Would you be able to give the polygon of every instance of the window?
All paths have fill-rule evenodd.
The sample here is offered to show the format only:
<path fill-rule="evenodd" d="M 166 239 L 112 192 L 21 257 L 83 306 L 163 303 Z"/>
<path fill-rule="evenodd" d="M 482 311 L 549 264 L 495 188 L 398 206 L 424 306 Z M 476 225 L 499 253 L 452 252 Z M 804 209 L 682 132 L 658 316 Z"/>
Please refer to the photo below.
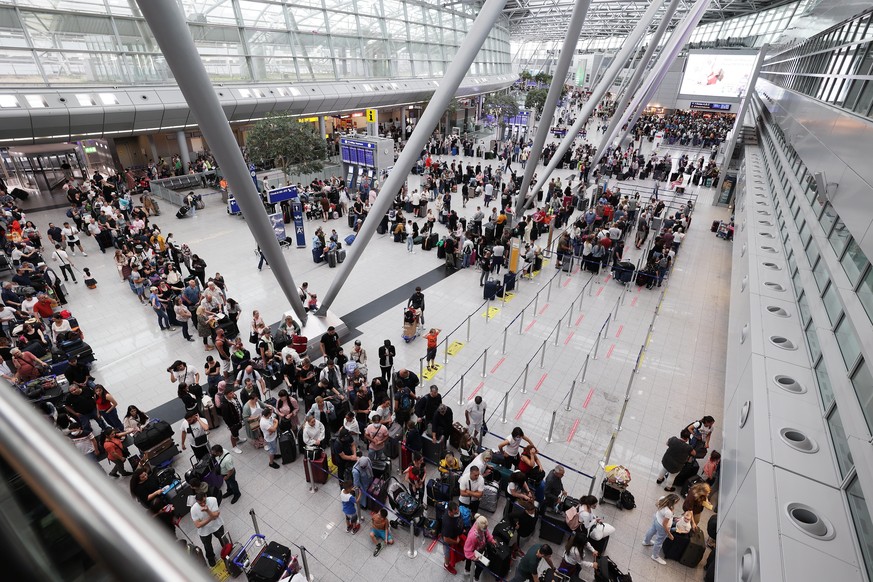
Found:
<path fill-rule="evenodd" d="M 119 104 L 119 100 L 118 100 L 117 96 L 111 93 L 100 93 L 99 96 L 101 101 L 103 105 L 115 105 Z"/>
<path fill-rule="evenodd" d="M 873 433 L 873 377 L 866 361 L 862 361 L 852 378 L 852 383 L 863 413 L 867 421 L 868 427 Z"/>
<path fill-rule="evenodd" d="M 866 256 L 854 239 L 849 239 L 845 255 L 841 258 L 841 263 L 848 278 L 853 285 L 858 278 L 864 271 L 868 263 Z"/>
<path fill-rule="evenodd" d="M 851 235 L 841 219 L 837 218 L 833 229 L 828 237 L 828 239 L 837 257 L 841 256 L 847 245 Z"/>
<path fill-rule="evenodd" d="M 847 370 L 852 370 L 861 352 L 858 339 L 848 319 L 844 317 L 834 330 L 834 333 L 844 361 Z"/>
<path fill-rule="evenodd" d="M 869 578 L 873 579 L 873 520 L 870 515 L 864 496 L 857 477 L 855 477 L 846 489 L 847 499 L 858 539 L 861 552 L 866 566 L 866 570 Z"/>
<path fill-rule="evenodd" d="M 831 282 L 822 296 L 822 299 L 830 321 L 833 326 L 838 322 L 842 312 L 842 308 L 839 299 L 837 290 L 835 285 Z"/>
<path fill-rule="evenodd" d="M 826 235 L 830 234 L 831 229 L 837 220 L 838 216 L 832 206 L 828 202 L 825 206 L 819 219 L 822 227 Z"/>
<path fill-rule="evenodd" d="M 800 323 L 805 327 L 811 320 L 811 315 L 807 298 L 805 293 L 801 293 L 797 300 L 802 322 Z"/>
<path fill-rule="evenodd" d="M 819 258 L 813 269 L 813 275 L 816 281 L 818 288 L 820 291 L 824 290 L 830 280 L 827 270 L 825 266 L 825 261 Z"/>
<path fill-rule="evenodd" d="M 856 291 L 856 293 L 869 318 L 873 321 L 873 269 L 870 269 L 864 277 Z"/>
<path fill-rule="evenodd" d="M 814 362 L 820 358 L 822 354 L 819 340 L 814 323 L 810 322 L 806 327 L 805 332 L 808 347 L 811 359 Z"/>
<path fill-rule="evenodd" d="M 28 104 L 32 108 L 47 108 L 48 104 L 42 96 L 38 95 L 26 95 L 25 98 Z"/>
<path fill-rule="evenodd" d="M 13 95 L 0 95 L 0 108 L 15 108 L 20 107 L 17 98 Z"/>
<path fill-rule="evenodd" d="M 818 383 L 820 395 L 824 409 L 824 410 L 828 410 L 835 400 L 832 387 L 823 358 L 815 365 L 815 372 Z"/>
<path fill-rule="evenodd" d="M 827 420 L 833 443 L 835 453 L 840 471 L 843 478 L 850 471 L 854 463 L 848 446 L 846 434 L 840 417 L 837 409 L 835 406 Z"/>
<path fill-rule="evenodd" d="M 77 103 L 81 106 L 93 106 L 97 104 L 90 95 L 86 94 L 76 94 Z"/>

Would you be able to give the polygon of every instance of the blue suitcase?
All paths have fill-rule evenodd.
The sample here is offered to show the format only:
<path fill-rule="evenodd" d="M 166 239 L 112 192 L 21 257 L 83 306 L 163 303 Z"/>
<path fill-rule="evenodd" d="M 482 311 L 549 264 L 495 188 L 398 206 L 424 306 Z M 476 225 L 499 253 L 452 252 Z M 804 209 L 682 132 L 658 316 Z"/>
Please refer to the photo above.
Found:
<path fill-rule="evenodd" d="M 317 264 L 323 262 L 322 250 L 319 246 L 318 248 L 313 248 L 312 251 L 313 261 Z"/>

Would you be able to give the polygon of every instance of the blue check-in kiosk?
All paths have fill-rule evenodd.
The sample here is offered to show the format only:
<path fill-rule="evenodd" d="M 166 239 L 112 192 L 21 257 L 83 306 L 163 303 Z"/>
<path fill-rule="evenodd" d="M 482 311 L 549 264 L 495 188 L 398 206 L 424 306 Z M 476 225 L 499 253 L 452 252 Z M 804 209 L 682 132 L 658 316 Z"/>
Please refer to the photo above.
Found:
<path fill-rule="evenodd" d="M 394 143 L 392 139 L 373 136 L 340 137 L 340 154 L 343 167 L 343 175 L 350 190 L 355 191 L 359 190 L 364 177 L 367 176 L 371 185 L 376 177 L 380 175 L 381 171 L 394 165 Z"/>

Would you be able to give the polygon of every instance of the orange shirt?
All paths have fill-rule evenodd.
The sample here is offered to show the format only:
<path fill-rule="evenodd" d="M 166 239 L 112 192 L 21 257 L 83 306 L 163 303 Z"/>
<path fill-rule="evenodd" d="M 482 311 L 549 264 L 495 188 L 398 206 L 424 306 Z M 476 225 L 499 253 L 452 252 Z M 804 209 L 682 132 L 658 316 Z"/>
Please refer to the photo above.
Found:
<path fill-rule="evenodd" d="M 438 333 L 430 333 L 425 336 L 425 338 L 427 341 L 427 348 L 437 348 L 437 343 Z"/>

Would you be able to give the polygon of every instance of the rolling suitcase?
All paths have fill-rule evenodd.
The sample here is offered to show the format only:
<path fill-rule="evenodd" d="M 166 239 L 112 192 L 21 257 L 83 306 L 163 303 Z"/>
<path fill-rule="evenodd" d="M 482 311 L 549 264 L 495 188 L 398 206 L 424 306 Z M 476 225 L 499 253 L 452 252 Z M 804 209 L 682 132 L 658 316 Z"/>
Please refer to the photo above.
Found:
<path fill-rule="evenodd" d="M 511 546 L 513 545 L 517 535 L 517 532 L 511 523 L 504 519 L 495 526 L 493 532 L 493 536 L 496 540 L 500 540 Z"/>
<path fill-rule="evenodd" d="M 270 542 L 264 549 L 255 559 L 250 569 L 247 573 L 248 582 L 277 582 L 282 576 L 286 569 L 291 557 L 291 550 L 285 546 L 281 545 L 276 542 Z"/>
<path fill-rule="evenodd" d="M 323 258 L 322 249 L 319 247 L 312 249 L 312 255 L 314 263 L 318 264 L 319 263 L 323 262 Z"/>
<path fill-rule="evenodd" d="M 497 504 L 499 496 L 499 492 L 497 486 L 486 484 L 483 490 L 483 495 L 481 498 L 479 507 L 480 511 L 484 511 L 490 513 L 494 513 L 497 508 Z"/>
<path fill-rule="evenodd" d="M 423 445 L 422 454 L 427 461 L 434 465 L 438 465 L 445 455 L 445 440 L 441 437 L 436 443 L 432 440 L 430 435 L 426 434 L 422 436 Z"/>
<path fill-rule="evenodd" d="M 401 453 L 401 446 L 400 441 L 402 433 L 402 427 L 399 423 L 394 423 L 389 427 L 388 434 L 388 438 L 386 450 L 387 456 L 391 459 L 397 459 Z"/>
<path fill-rule="evenodd" d="M 346 250 L 344 249 L 338 249 L 336 252 L 337 263 L 343 263 L 346 258 Z"/>
<path fill-rule="evenodd" d="M 503 285 L 505 292 L 509 292 L 515 289 L 516 280 L 517 274 L 511 271 L 504 275 L 503 281 Z"/>
<path fill-rule="evenodd" d="M 665 559 L 671 560 L 680 561 L 689 545 L 690 539 L 688 534 L 682 534 L 674 532 L 672 532 L 673 540 L 666 538 L 663 544 L 662 549 Z"/>
<path fill-rule="evenodd" d="M 692 459 L 690 462 L 686 462 L 674 479 L 672 485 L 674 487 L 682 489 L 684 491 L 683 496 L 687 493 L 687 489 L 684 489 L 684 485 L 688 480 L 697 475 L 699 468 L 699 464 L 696 459 Z"/>
<path fill-rule="evenodd" d="M 294 431 L 288 431 L 281 433 L 278 437 L 278 441 L 282 463 L 283 465 L 291 463 L 295 461 L 297 457 L 297 437 Z"/>
<path fill-rule="evenodd" d="M 134 436 L 134 443 L 139 450 L 144 451 L 154 447 L 168 439 L 172 439 L 173 431 L 169 423 L 158 419 L 155 419 L 150 422 L 138 433 Z"/>
<path fill-rule="evenodd" d="M 445 250 L 445 246 L 444 244 L 442 245 L 437 245 L 437 253 L 438 259 L 445 259 L 446 254 Z"/>
<path fill-rule="evenodd" d="M 327 256 L 328 266 L 331 268 L 335 268 L 337 265 L 337 251 L 330 251 Z"/>
<path fill-rule="evenodd" d="M 351 246 L 354 242 L 357 235 L 353 233 L 345 237 L 344 241 L 347 246 Z M 355 225 L 351 224 L 350 226 L 352 227 Z"/>
<path fill-rule="evenodd" d="M 490 560 L 488 568 L 496 577 L 505 578 L 508 576 L 511 564 L 511 549 L 509 545 L 504 542 L 495 539 L 495 543 L 486 546 L 485 556 Z"/>
<path fill-rule="evenodd" d="M 209 430 L 212 430 L 220 426 L 221 422 L 221 417 L 217 408 L 213 405 L 203 407 L 203 415 L 207 421 Z"/>
<path fill-rule="evenodd" d="M 706 548 L 704 535 L 701 529 L 693 530 L 688 534 L 689 542 L 679 561 L 683 565 L 690 568 L 696 568 L 702 559 Z"/>
<path fill-rule="evenodd" d="M 433 507 L 439 502 L 447 502 L 451 500 L 451 490 L 448 482 L 440 481 L 433 479 L 429 479 L 426 484 L 427 504 Z"/>
<path fill-rule="evenodd" d="M 563 520 L 559 521 L 555 518 L 543 515 L 540 520 L 539 535 L 540 539 L 547 541 L 547 542 L 560 545 L 564 542 L 565 534 L 569 533 L 564 526 Z"/>
<path fill-rule="evenodd" d="M 327 465 L 327 458 L 325 454 L 321 453 L 315 460 L 305 460 L 304 465 L 306 482 L 309 483 L 322 484 L 327 483 L 329 473 Z"/>
<path fill-rule="evenodd" d="M 377 501 L 382 505 L 386 504 L 388 489 L 388 480 L 377 477 L 372 481 L 367 489 L 367 496 Z"/>
<path fill-rule="evenodd" d="M 698 483 L 703 482 L 703 479 L 698 475 L 694 475 L 687 479 L 681 487 L 681 492 L 682 497 L 687 497 L 689 491 L 692 486 Z"/>
<path fill-rule="evenodd" d="M 498 287 L 498 282 L 495 280 L 489 279 L 484 283 L 483 299 L 488 300 L 493 300 L 496 298 Z"/>
<path fill-rule="evenodd" d="M 455 449 L 459 449 L 460 447 L 461 438 L 465 429 L 460 422 L 455 422 L 452 426 L 449 438 L 449 445 Z"/>

